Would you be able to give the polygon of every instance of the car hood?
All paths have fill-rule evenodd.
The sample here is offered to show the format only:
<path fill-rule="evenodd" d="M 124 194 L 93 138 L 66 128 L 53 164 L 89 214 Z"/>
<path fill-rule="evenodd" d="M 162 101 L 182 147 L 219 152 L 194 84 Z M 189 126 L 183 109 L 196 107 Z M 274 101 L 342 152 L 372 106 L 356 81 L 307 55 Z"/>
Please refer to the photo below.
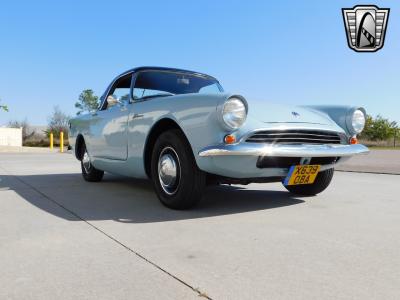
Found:
<path fill-rule="evenodd" d="M 256 101 L 249 101 L 248 104 L 249 111 L 248 113 L 248 117 L 266 123 L 307 123 L 311 124 L 332 125 L 336 123 L 331 119 L 325 114 L 321 112 L 304 107 L 289 105 L 280 104 L 268 102 Z"/>

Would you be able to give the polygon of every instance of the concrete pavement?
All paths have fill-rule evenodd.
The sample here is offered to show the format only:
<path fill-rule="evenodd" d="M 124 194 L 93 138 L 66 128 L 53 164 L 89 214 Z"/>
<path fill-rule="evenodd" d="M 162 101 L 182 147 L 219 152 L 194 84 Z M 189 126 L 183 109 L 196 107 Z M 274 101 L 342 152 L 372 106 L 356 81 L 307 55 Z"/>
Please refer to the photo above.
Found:
<path fill-rule="evenodd" d="M 48 149 L 50 148 L 42 147 L 32 147 L 8 146 L 4 146 L 0 145 L 0 153 L 55 153 L 60 152 L 58 147 L 54 147 L 54 149 L 52 150 Z"/>
<path fill-rule="evenodd" d="M 79 163 L 69 154 L 0 154 L 0 268 L 0 299 L 70 299 L 74 298 L 97 299 L 199 299 L 199 295 L 215 299 L 400 299 L 400 271 L 400 206 L 397 188 L 400 176 L 337 172 L 331 186 L 322 194 L 316 197 L 293 197 L 279 184 L 257 184 L 246 186 L 225 186 L 210 188 L 199 207 L 190 211 L 173 211 L 161 206 L 148 182 L 114 176 L 107 174 L 102 183 L 88 183 L 83 181 L 79 172 Z"/>
<path fill-rule="evenodd" d="M 368 155 L 362 155 L 353 157 L 348 161 L 342 164 L 337 167 L 338 170 L 357 172 L 385 173 L 388 174 L 400 174 L 400 150 L 371 150 Z"/>

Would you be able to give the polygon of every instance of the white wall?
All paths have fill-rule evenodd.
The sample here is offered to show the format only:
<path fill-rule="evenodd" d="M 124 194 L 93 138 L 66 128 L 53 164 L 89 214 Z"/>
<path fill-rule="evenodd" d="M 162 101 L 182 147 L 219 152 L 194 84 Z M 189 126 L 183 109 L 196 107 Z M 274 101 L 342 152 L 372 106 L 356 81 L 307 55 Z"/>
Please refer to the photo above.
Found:
<path fill-rule="evenodd" d="M 22 128 L 0 128 L 0 146 L 18 146 L 22 147 Z"/>

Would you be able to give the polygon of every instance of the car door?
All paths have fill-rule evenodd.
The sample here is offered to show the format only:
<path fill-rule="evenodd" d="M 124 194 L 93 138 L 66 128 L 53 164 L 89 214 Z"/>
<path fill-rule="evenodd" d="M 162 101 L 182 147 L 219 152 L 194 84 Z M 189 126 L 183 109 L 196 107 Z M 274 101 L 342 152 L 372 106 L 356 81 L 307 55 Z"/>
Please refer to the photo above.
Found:
<path fill-rule="evenodd" d="M 117 160 L 126 160 L 128 155 L 128 140 L 127 136 L 128 132 L 128 120 L 131 107 L 130 100 L 130 89 L 132 74 L 128 74 L 121 77 L 116 80 L 105 96 L 104 102 L 99 110 L 93 116 L 93 120 L 91 123 L 91 131 L 92 135 L 91 140 L 92 155 L 96 157 Z"/>

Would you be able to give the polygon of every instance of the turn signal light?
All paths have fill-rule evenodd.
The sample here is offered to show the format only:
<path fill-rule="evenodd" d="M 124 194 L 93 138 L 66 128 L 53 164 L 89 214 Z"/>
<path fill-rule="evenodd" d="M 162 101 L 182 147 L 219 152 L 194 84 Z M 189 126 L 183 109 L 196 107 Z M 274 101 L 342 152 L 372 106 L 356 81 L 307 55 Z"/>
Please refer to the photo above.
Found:
<path fill-rule="evenodd" d="M 233 135 L 229 135 L 231 134 L 227 135 L 224 138 L 224 142 L 227 144 L 232 144 L 236 142 L 236 137 Z"/>
<path fill-rule="evenodd" d="M 349 141 L 350 143 L 350 144 L 354 145 L 352 144 L 358 144 L 358 139 L 356 137 L 352 137 L 352 139 L 351 137 Z"/>

